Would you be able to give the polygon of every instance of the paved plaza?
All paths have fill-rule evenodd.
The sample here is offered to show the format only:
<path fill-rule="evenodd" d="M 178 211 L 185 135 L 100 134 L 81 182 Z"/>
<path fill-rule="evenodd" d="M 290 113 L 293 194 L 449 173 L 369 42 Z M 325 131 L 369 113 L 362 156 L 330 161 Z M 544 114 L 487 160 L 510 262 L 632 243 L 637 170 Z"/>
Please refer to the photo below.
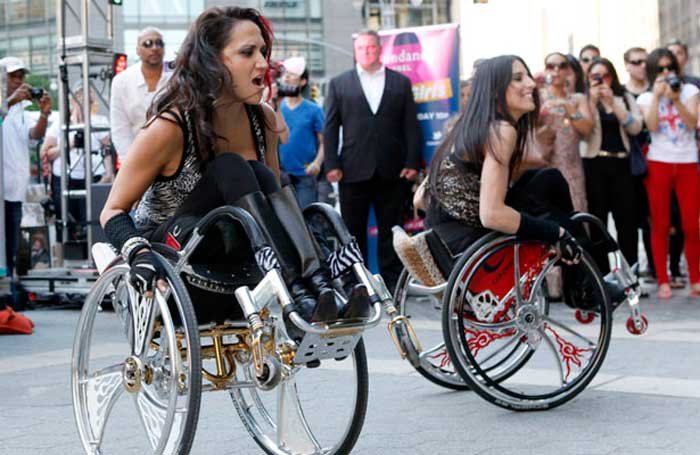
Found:
<path fill-rule="evenodd" d="M 627 315 L 623 306 L 616 314 L 613 337 L 605 363 L 591 386 L 571 402 L 553 410 L 533 413 L 513 413 L 491 405 L 470 392 L 452 392 L 433 385 L 412 370 L 408 363 L 399 359 L 383 324 L 366 335 L 370 375 L 369 409 L 363 431 L 353 454 L 606 454 L 665 455 L 697 454 L 700 444 L 700 353 L 700 301 L 679 296 L 666 303 L 644 298 L 643 308 L 650 321 L 649 331 L 642 337 L 629 336 L 623 325 Z M 82 453 L 73 417 L 70 387 L 70 359 L 73 335 L 79 312 L 73 309 L 44 309 L 26 313 L 37 323 L 34 336 L 0 336 L 0 453 L 4 455 L 65 455 Z M 261 453 L 240 422 L 228 396 L 221 392 L 204 394 L 193 454 L 250 454 Z M 140 436 L 138 425 L 132 425 L 135 413 L 123 422 L 111 421 L 106 438 L 116 440 L 117 454 L 139 453 L 131 442 Z M 329 408 L 325 410 L 330 416 L 337 411 Z"/>

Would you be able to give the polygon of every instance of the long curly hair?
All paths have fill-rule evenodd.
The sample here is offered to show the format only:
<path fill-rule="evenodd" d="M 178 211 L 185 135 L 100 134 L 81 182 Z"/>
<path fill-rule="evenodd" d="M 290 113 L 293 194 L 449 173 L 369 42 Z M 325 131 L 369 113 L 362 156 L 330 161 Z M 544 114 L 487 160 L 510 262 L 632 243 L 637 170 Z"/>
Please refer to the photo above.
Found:
<path fill-rule="evenodd" d="M 191 26 L 174 62 L 174 71 L 168 83 L 158 95 L 149 109 L 148 117 L 158 116 L 167 111 L 175 108 L 189 115 L 193 132 L 196 152 L 202 164 L 213 158 L 215 141 L 223 137 L 216 134 L 213 127 L 214 104 L 221 94 L 223 88 L 233 84 L 230 73 L 219 57 L 220 53 L 228 43 L 232 30 L 240 21 L 247 20 L 251 21 L 259 27 L 266 46 L 265 57 L 269 64 L 273 37 L 271 23 L 254 8 L 226 7 L 211 7 L 203 12 Z M 265 117 L 261 105 L 250 105 L 253 114 L 264 122 Z M 265 84 L 269 86 L 271 80 L 268 73 L 265 78 Z"/>

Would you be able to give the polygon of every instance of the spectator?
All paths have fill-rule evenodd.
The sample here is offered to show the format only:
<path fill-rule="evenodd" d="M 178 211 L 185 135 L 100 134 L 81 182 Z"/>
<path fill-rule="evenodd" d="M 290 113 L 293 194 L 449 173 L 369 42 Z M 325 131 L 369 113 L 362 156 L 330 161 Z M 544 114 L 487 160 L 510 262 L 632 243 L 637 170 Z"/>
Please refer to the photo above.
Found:
<path fill-rule="evenodd" d="M 5 67 L 7 74 L 6 88 L 8 111 L 2 124 L 2 138 L 5 226 L 5 240 L 7 272 L 9 277 L 13 276 L 20 236 L 20 225 L 22 214 L 22 202 L 25 200 L 30 178 L 29 161 L 29 141 L 43 138 L 46 130 L 48 118 L 51 112 L 51 99 L 47 91 L 43 90 L 38 99 L 33 93 L 32 88 L 24 82 L 29 69 L 20 58 L 6 57 L 0 60 L 0 65 Z M 40 115 L 35 125 L 31 125 L 31 121 L 24 111 L 33 102 L 39 103 Z M 10 305 L 15 305 L 14 296 Z M 0 302 L 0 310 L 5 305 Z"/>
<path fill-rule="evenodd" d="M 680 76 L 680 66 L 674 54 L 666 48 L 658 48 L 650 53 L 647 60 L 647 79 L 653 82 L 651 90 L 639 96 L 638 101 L 651 136 L 651 142 L 648 155 L 648 171 L 647 186 L 650 204 L 653 258 L 658 280 L 657 298 L 670 299 L 672 295 L 666 264 L 670 223 L 670 211 L 671 191 L 675 189 L 681 211 L 689 278 L 691 283 L 690 296 L 700 296 L 700 229 L 698 223 L 700 216 L 700 174 L 698 168 L 698 152 L 695 140 L 695 126 L 698 120 L 698 88 L 692 84 L 682 82 Z"/>
<path fill-rule="evenodd" d="M 380 60 L 381 48 L 379 35 L 373 31 L 364 31 L 357 36 L 354 43 L 356 67 L 331 80 L 326 99 L 326 122 L 324 133 L 325 167 L 329 181 L 339 183 L 341 213 L 350 233 L 354 235 L 367 259 L 367 223 L 370 205 L 374 206 L 378 227 L 378 245 L 379 267 L 389 289 L 393 289 L 402 267 L 392 245 L 391 227 L 400 223 L 405 200 L 410 196 L 401 179 L 414 180 L 420 167 L 420 133 L 410 79 L 385 67 Z M 339 155 L 339 133 L 342 126 L 342 149 Z"/>
<path fill-rule="evenodd" d="M 687 45 L 678 39 L 673 39 L 667 43 L 666 48 L 672 52 L 678 61 L 679 69 L 679 75 L 683 78 L 684 82 L 692 84 L 700 89 L 700 77 L 693 76 L 686 74 L 685 69 L 688 62 L 688 50 Z"/>
<path fill-rule="evenodd" d="M 585 178 L 589 212 L 605 223 L 612 212 L 617 232 L 617 240 L 621 251 L 628 262 L 632 264 L 637 263 L 638 237 L 636 215 L 634 183 L 630 169 L 629 154 L 631 144 L 629 136 L 639 134 L 642 126 L 642 117 L 634 98 L 626 93 L 611 62 L 604 58 L 593 60 L 588 70 L 588 95 L 594 127 L 581 144 L 581 154 L 584 159 Z M 607 273 L 609 266 L 606 254 L 598 251 L 593 255 L 602 273 Z M 594 241 L 599 240 L 600 233 L 592 229 L 591 236 Z"/>
<path fill-rule="evenodd" d="M 637 214 L 638 226 L 642 234 L 642 238 L 648 262 L 646 270 L 640 270 L 640 276 L 650 279 L 655 279 L 655 271 L 652 258 L 651 239 L 651 230 L 649 218 L 649 207 L 648 198 L 644 181 L 644 177 L 635 177 L 635 188 L 637 207 Z M 646 76 L 646 67 L 647 53 L 645 49 L 640 47 L 632 47 L 625 52 L 623 56 L 626 69 L 629 75 L 629 79 L 625 86 L 626 91 L 636 99 L 643 93 L 647 91 L 649 86 Z M 648 130 L 643 124 L 642 132 L 634 138 L 645 153 L 648 149 L 650 140 Z"/>
<path fill-rule="evenodd" d="M 157 91 L 166 85 L 171 73 L 164 65 L 164 44 L 162 33 L 154 27 L 147 27 L 138 34 L 137 53 L 141 61 L 114 77 L 112 82 L 110 104 L 111 134 L 113 143 L 119 157 L 123 159 L 135 137 L 146 121 L 146 113 Z"/>
<path fill-rule="evenodd" d="M 576 57 L 571 54 L 567 54 L 566 56 L 569 63 L 569 71 L 566 77 L 566 89 L 568 93 L 576 93 L 585 94 L 586 89 L 585 84 L 585 77 L 580 63 Z"/>
<path fill-rule="evenodd" d="M 549 165 L 559 170 L 567 181 L 575 211 L 587 212 L 586 191 L 583 166 L 579 152 L 579 143 L 582 136 L 586 136 L 591 132 L 592 126 L 591 112 L 585 95 L 574 93 L 569 95 L 566 89 L 567 77 L 571 71 L 571 67 L 567 58 L 564 54 L 556 52 L 545 57 L 545 78 L 548 82 L 540 95 L 542 102 L 540 109 L 540 121 L 544 124 L 537 130 L 541 155 Z"/>
<path fill-rule="evenodd" d="M 295 189 L 299 205 L 303 208 L 314 202 L 318 201 L 317 177 L 320 172 L 324 157 L 323 142 L 323 127 L 324 117 L 322 109 L 312 102 L 303 98 L 303 94 L 308 89 L 308 70 L 305 59 L 301 57 L 293 57 L 284 61 L 282 81 L 285 86 L 296 94 L 292 96 L 285 96 L 280 103 L 280 111 L 289 129 L 289 139 L 287 143 L 279 145 L 281 166 L 288 176 Z"/>
<path fill-rule="evenodd" d="M 69 138 L 70 160 L 68 190 L 81 190 L 86 189 L 84 153 L 89 152 L 101 151 L 104 147 L 108 147 L 110 143 L 109 133 L 105 131 L 91 133 L 92 137 L 89 150 L 85 150 L 83 136 L 75 131 L 70 131 Z M 61 173 L 62 161 L 59 140 L 62 130 L 60 121 L 55 121 L 48 130 L 40 154 L 43 162 L 51 166 L 51 180 L 50 184 L 52 196 L 56 212 L 60 217 L 62 204 L 61 191 Z M 81 83 L 73 87 L 70 103 L 71 124 L 83 124 L 83 87 Z M 111 156 L 106 155 L 97 162 L 92 157 L 93 179 L 105 183 L 113 180 L 113 169 Z M 69 202 L 69 219 L 62 221 L 67 222 L 72 218 L 79 223 L 86 221 L 85 201 L 73 198 Z M 107 118 L 100 115 L 91 115 L 91 126 L 104 127 L 109 125 Z M 57 227 L 57 238 L 61 237 L 61 223 Z M 90 105 L 94 100 L 94 90 L 91 91 Z"/>
<path fill-rule="evenodd" d="M 579 60 L 581 64 L 584 75 L 587 75 L 590 66 L 593 60 L 600 57 L 601 53 L 598 47 L 592 44 L 587 44 L 580 49 L 579 56 Z"/>
<path fill-rule="evenodd" d="M 684 237 L 678 199 L 674 190 L 671 194 L 671 226 L 669 242 L 669 254 L 671 278 L 670 283 L 671 288 L 685 288 L 685 283 L 684 277 L 681 271 L 680 264 L 684 241 Z M 672 39 L 665 47 L 676 56 L 679 66 L 679 74 L 683 78 L 684 82 L 692 84 L 700 89 L 700 78 L 685 73 L 685 68 L 688 62 L 688 50 L 687 45 L 678 39 Z M 696 131 L 696 140 L 698 139 Z"/>

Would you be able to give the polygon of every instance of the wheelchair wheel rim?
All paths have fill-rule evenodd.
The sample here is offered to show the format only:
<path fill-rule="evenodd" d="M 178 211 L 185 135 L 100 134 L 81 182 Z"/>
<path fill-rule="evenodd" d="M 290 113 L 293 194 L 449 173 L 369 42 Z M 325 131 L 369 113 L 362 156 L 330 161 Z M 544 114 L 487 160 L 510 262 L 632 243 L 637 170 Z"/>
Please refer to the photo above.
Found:
<path fill-rule="evenodd" d="M 449 300 L 451 319 L 449 323 L 450 339 L 454 346 L 458 346 L 460 362 L 458 368 L 468 384 L 475 386 L 478 393 L 498 405 L 518 410 L 551 408 L 569 400 L 579 393 L 592 380 L 603 361 L 609 341 L 610 327 L 610 305 L 600 277 L 589 255 L 585 254 L 581 265 L 594 280 L 598 292 L 597 325 L 593 332 L 593 340 L 570 326 L 569 313 L 573 319 L 574 309 L 562 304 L 553 309 L 548 305 L 543 288 L 545 284 L 544 277 L 546 272 L 556 261 L 550 257 L 531 284 L 528 291 L 532 296 L 529 306 L 522 302 L 515 304 L 516 311 L 502 321 L 490 325 L 456 316 L 473 310 L 474 297 L 468 302 L 469 296 L 467 292 L 481 264 L 486 263 L 487 255 L 472 262 L 471 271 L 466 266 L 460 271 L 463 275 L 455 289 L 451 290 Z M 483 356 L 479 358 L 482 349 L 486 350 L 491 343 L 501 342 L 498 338 L 516 340 L 512 343 L 521 345 L 520 355 L 512 359 L 500 376 L 484 367 Z M 545 371 L 551 374 L 551 366 L 544 367 L 537 351 L 548 350 L 556 363 L 560 384 L 553 378 L 543 376 Z M 519 247 L 513 238 L 496 245 L 487 257 L 493 257 L 498 251 L 513 246 L 516 252 Z M 523 315 L 530 316 L 533 321 L 531 325 L 520 319 Z M 531 359 L 537 360 L 531 368 Z"/>
<path fill-rule="evenodd" d="M 404 346 L 408 356 L 416 358 L 420 366 L 414 368 L 421 373 L 440 385 L 459 387 L 466 387 L 465 382 L 455 368 L 449 355 L 440 329 L 441 307 L 442 303 L 438 295 L 428 297 L 417 302 L 413 295 L 413 302 L 408 301 L 412 298 L 411 285 L 418 283 L 414 280 L 405 268 L 398 279 L 395 295 L 395 300 L 399 313 L 410 318 L 413 326 L 423 347 L 422 352 L 416 353 L 414 345 Z M 437 332 L 437 336 L 431 336 L 432 332 Z M 420 319 L 416 312 L 421 311 Z M 434 311 L 434 318 L 430 317 Z"/>
<path fill-rule="evenodd" d="M 277 455 L 302 454 L 325 454 L 348 453 L 354 444 L 363 423 L 366 406 L 366 376 L 366 361 L 363 355 L 358 358 L 357 349 L 345 361 L 345 365 L 337 366 L 326 359 L 320 368 L 308 368 L 304 366 L 297 366 L 292 369 L 284 367 L 288 376 L 271 391 L 263 391 L 253 387 L 231 389 L 230 394 L 235 407 L 246 428 L 260 446 L 268 453 Z M 352 385 L 352 401 L 345 404 L 345 428 L 333 427 L 334 436 L 317 434 L 315 422 L 310 422 L 311 412 L 304 406 L 308 403 L 299 399 L 300 388 L 297 381 L 302 377 L 317 375 L 323 370 L 326 362 L 330 368 L 342 370 L 353 369 L 352 381 L 341 382 L 335 381 L 335 387 L 341 386 L 345 388 Z M 252 381 L 252 368 L 241 368 L 244 381 Z M 264 394 L 275 394 L 271 404 L 270 396 Z M 336 407 L 331 405 L 323 408 L 331 409 Z"/>
<path fill-rule="evenodd" d="M 192 356 L 192 349 L 179 350 L 179 346 L 198 347 L 197 341 L 182 333 L 178 336 L 168 309 L 167 297 L 156 292 L 156 298 L 148 300 L 141 299 L 136 302 L 137 295 L 126 282 L 128 267 L 122 264 L 105 271 L 87 297 L 80 317 L 74 343 L 72 366 L 72 383 L 74 414 L 85 453 L 104 453 L 106 444 L 119 438 L 104 438 L 110 431 L 107 427 L 115 405 L 120 406 L 120 418 L 124 414 L 121 401 L 131 398 L 133 405 L 123 404 L 136 409 L 139 425 L 147 440 L 140 442 L 154 454 L 175 453 L 189 445 L 193 436 L 185 434 L 196 420 L 199 400 L 195 399 L 196 409 L 192 409 L 192 394 L 199 390 L 193 381 L 197 381 L 198 375 L 192 375 L 191 366 L 197 362 Z M 111 353 L 108 367 L 95 367 L 103 362 L 98 355 L 91 357 L 92 348 L 102 349 L 95 328 L 98 313 L 116 321 L 124 336 L 127 349 L 122 355 Z M 105 312 L 98 312 L 98 306 L 110 295 L 116 314 L 111 317 Z M 179 308 L 182 304 L 176 292 L 171 295 Z M 120 450 L 118 444 L 112 451 L 116 454 Z M 117 424 L 113 422 L 109 426 L 113 431 Z M 123 298 L 129 298 L 124 305 Z"/>

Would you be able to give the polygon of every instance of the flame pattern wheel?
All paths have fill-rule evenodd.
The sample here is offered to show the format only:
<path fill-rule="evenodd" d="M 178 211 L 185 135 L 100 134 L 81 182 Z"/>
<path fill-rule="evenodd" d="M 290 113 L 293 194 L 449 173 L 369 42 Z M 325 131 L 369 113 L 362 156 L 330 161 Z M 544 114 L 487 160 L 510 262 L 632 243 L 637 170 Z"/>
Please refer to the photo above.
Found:
<path fill-rule="evenodd" d="M 499 235 L 474 245 L 456 264 L 450 277 L 443 307 L 443 329 L 447 347 L 455 366 L 467 385 L 485 399 L 504 408 L 521 411 L 546 409 L 558 406 L 578 395 L 593 379 L 603 362 L 610 341 L 612 308 L 601 275 L 590 256 L 584 251 L 582 262 L 577 265 L 581 281 L 578 285 L 587 287 L 589 301 L 585 302 L 588 313 L 594 315 L 593 320 L 585 324 L 577 318 L 577 310 L 565 304 L 550 305 L 547 297 L 545 275 L 557 262 L 557 256 L 549 246 L 538 242 L 523 242 L 514 237 Z M 489 303 L 497 312 L 479 307 L 483 300 L 473 298 L 489 290 L 498 304 Z"/>
<path fill-rule="evenodd" d="M 85 299 L 75 336 L 72 361 L 72 386 L 74 414 L 83 448 L 87 454 L 123 454 L 125 450 L 146 454 L 170 454 L 189 453 L 193 441 L 199 413 L 201 385 L 201 371 L 199 339 L 194 311 L 185 287 L 170 265 L 161 256 L 170 290 L 163 295 L 158 291 L 152 299 L 144 299 L 127 282 L 129 266 L 120 263 L 103 272 Z M 130 435 L 142 433 L 144 438 L 123 437 L 126 428 Z M 114 307 L 114 312 L 97 310 L 103 305 Z"/>

